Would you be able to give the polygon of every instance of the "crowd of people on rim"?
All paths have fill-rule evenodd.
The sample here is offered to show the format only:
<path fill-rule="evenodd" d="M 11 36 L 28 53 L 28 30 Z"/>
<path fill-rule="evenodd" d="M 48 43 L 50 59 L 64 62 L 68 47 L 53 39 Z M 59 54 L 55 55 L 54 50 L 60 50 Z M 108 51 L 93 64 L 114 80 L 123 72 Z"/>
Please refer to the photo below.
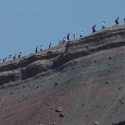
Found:
<path fill-rule="evenodd" d="M 12 55 L 9 55 L 8 57 L 8 61 L 7 58 L 6 56 L 2 61 L 0 58 L 0 61 L 4 62 L 14 60 L 18 58 L 22 58 L 21 57 L 21 51 L 18 55 L 18 56 L 17 58 L 17 54 L 14 55 L 12 59 Z M 62 41 L 60 39 L 59 45 L 64 44 L 66 44 L 66 37 L 64 37 Z M 92 33 L 96 32 L 96 23 L 92 28 Z M 116 26 L 119 25 L 119 17 L 115 20 Z M 73 35 L 74 40 L 77 40 L 77 36 L 76 31 Z M 71 40 L 70 39 L 70 33 L 68 33 L 67 36 L 67 41 Z M 102 29 L 106 28 L 105 27 L 105 20 L 102 24 Z M 83 34 L 83 29 L 80 33 L 80 37 L 78 38 L 82 38 Z M 36 46 L 35 51 L 36 53 L 39 52 L 38 50 L 38 46 Z M 40 51 L 44 51 L 43 50 L 43 45 L 40 46 Z M 49 49 L 53 48 L 52 47 L 52 43 L 49 44 Z M 124 25 L 125 23 L 125 17 L 124 19 Z"/>
<path fill-rule="evenodd" d="M 21 58 L 21 51 L 18 55 L 18 57 L 17 56 L 17 54 L 14 54 L 13 59 L 14 60 L 18 58 L 20 58 Z M 12 56 L 13 55 L 9 55 L 8 57 L 8 61 L 11 61 L 12 59 L 11 60 Z M 2 61 L 5 62 L 7 61 L 7 57 L 5 57 Z M 1 58 L 0 60 L 1 61 Z"/>

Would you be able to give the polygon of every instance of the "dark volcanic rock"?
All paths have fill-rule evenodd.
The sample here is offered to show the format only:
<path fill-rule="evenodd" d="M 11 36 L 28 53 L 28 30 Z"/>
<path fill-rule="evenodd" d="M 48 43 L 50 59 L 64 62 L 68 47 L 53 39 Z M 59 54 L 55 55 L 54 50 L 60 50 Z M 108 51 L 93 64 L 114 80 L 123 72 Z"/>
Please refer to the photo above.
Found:
<path fill-rule="evenodd" d="M 125 121 L 121 121 L 121 122 L 114 124 L 112 125 L 125 125 Z"/>
<path fill-rule="evenodd" d="M 65 115 L 66 114 L 62 112 L 60 115 L 60 117 L 64 117 Z"/>
<path fill-rule="evenodd" d="M 109 57 L 109 59 L 112 59 L 112 57 Z"/>
<path fill-rule="evenodd" d="M 60 83 L 56 82 L 55 85 L 56 86 Z"/>
<path fill-rule="evenodd" d="M 106 83 L 105 81 L 105 84 L 109 84 L 110 82 L 111 81 L 107 81 Z"/>
<path fill-rule="evenodd" d="M 125 104 L 125 100 L 119 100 L 121 104 Z"/>

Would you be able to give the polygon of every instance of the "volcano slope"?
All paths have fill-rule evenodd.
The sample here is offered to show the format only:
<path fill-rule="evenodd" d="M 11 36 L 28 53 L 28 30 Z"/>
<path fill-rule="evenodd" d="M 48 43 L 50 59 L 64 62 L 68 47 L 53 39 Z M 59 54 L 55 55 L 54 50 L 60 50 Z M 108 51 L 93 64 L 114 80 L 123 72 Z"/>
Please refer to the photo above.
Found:
<path fill-rule="evenodd" d="M 125 120 L 125 53 L 125 26 L 120 26 L 116 27 L 110 27 L 78 40 L 74 41 L 69 41 L 66 46 L 64 45 L 60 45 L 51 49 L 36 54 L 32 54 L 26 57 L 9 62 L 3 63 L 0 64 L 0 125 L 17 125 L 15 124 L 24 125 L 52 125 L 54 121 L 55 124 L 64 125 L 92 125 L 94 121 L 98 121 L 99 124 L 104 125 L 108 125 L 120 123 L 120 122 Z M 60 107 L 60 112 L 55 110 Z"/>

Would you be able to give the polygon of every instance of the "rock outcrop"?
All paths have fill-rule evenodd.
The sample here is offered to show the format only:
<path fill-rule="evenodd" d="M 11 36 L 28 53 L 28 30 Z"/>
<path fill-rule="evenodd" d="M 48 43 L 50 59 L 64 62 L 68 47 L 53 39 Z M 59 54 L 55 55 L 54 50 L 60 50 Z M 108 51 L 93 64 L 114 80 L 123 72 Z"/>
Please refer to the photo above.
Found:
<path fill-rule="evenodd" d="M 25 57 L 23 57 L 20 59 L 15 60 L 10 62 L 2 63 L 0 66 L 0 77 L 1 85 L 8 82 L 13 82 L 17 80 L 22 80 L 30 78 L 40 73 L 50 71 L 48 70 L 53 70 L 58 68 L 69 61 L 77 58 L 86 56 L 96 52 L 108 49 L 110 49 L 123 46 L 125 45 L 125 26 L 120 26 L 118 27 L 113 27 L 106 29 L 100 31 L 89 36 L 83 38 L 76 41 L 70 41 L 66 46 L 62 45 L 53 48 L 53 49 L 42 52 Z"/>

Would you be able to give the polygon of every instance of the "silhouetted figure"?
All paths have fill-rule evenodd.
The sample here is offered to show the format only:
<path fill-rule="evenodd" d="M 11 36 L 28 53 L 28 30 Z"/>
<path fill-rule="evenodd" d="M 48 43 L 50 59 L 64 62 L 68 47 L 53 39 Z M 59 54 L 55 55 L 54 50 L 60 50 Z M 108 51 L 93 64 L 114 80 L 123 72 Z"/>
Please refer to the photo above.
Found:
<path fill-rule="evenodd" d="M 40 46 L 40 51 L 43 51 L 43 45 Z"/>
<path fill-rule="evenodd" d="M 70 32 L 69 34 L 68 32 L 67 37 L 68 42 L 69 40 Z"/>
<path fill-rule="evenodd" d="M 76 40 L 77 39 L 76 32 L 73 34 L 74 40 Z"/>
<path fill-rule="evenodd" d="M 38 50 L 38 46 L 37 45 L 35 51 L 37 54 Z"/>
<path fill-rule="evenodd" d="M 125 17 L 124 19 L 124 25 L 125 23 Z"/>
<path fill-rule="evenodd" d="M 80 33 L 80 38 L 82 38 L 83 33 L 83 29 Z"/>
<path fill-rule="evenodd" d="M 49 48 L 52 48 L 52 43 L 50 43 Z"/>
<path fill-rule="evenodd" d="M 117 26 L 118 24 L 119 26 L 119 17 L 115 20 Z"/>
<path fill-rule="evenodd" d="M 18 56 L 19 59 L 21 56 L 21 51 Z"/>
<path fill-rule="evenodd" d="M 102 24 L 102 29 L 106 28 L 105 27 L 105 20 Z"/>
<path fill-rule="evenodd" d="M 13 55 L 9 55 L 8 60 L 9 62 L 11 60 L 11 56 Z"/>
<path fill-rule="evenodd" d="M 95 25 L 92 27 L 93 33 L 96 32 L 96 25 Z"/>
<path fill-rule="evenodd" d="M 7 58 L 6 56 L 3 60 L 3 62 L 6 62 Z"/>
<path fill-rule="evenodd" d="M 16 55 L 17 55 L 16 53 L 13 57 L 13 61 L 14 60 L 16 59 Z"/>

